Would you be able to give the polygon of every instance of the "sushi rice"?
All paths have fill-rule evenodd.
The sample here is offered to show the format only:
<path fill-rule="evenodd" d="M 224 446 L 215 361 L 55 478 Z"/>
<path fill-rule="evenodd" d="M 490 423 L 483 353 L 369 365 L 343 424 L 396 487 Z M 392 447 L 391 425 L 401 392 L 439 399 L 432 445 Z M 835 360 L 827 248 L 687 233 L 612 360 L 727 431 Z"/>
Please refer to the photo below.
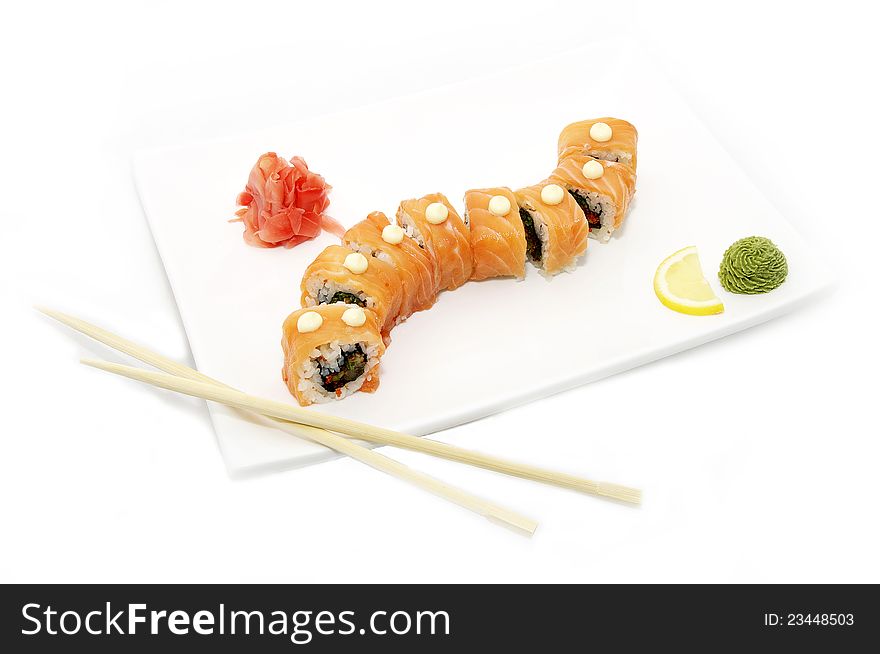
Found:
<path fill-rule="evenodd" d="M 379 364 L 378 345 L 364 342 L 342 344 L 338 339 L 312 350 L 309 360 L 303 361 L 297 372 L 297 388 L 310 403 L 324 403 L 342 399 L 360 390 L 363 384 L 371 378 L 371 371 Z M 363 373 L 356 379 L 333 391 L 326 390 L 322 384 L 322 377 L 334 372 L 338 372 L 344 362 L 344 354 L 356 350 L 358 345 L 366 355 L 367 360 Z"/>
<path fill-rule="evenodd" d="M 582 200 L 584 200 L 591 211 L 599 216 L 600 222 L 600 228 L 590 228 L 590 237 L 598 240 L 601 242 L 607 242 L 615 230 L 615 217 L 616 207 L 613 201 L 607 196 L 594 191 L 587 191 L 569 186 L 570 191 Z"/>

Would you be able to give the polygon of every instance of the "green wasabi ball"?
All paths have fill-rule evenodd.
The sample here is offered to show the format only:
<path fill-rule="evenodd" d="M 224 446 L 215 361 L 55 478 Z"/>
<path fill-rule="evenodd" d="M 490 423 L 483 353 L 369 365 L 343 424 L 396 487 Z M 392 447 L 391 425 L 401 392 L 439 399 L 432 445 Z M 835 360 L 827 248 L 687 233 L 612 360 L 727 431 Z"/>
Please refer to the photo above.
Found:
<path fill-rule="evenodd" d="M 724 253 L 718 275 L 722 286 L 729 292 L 741 294 L 757 294 L 769 292 L 780 286 L 787 279 L 788 267 L 785 255 L 779 250 L 771 240 L 763 237 L 752 236 L 735 241 Z"/>

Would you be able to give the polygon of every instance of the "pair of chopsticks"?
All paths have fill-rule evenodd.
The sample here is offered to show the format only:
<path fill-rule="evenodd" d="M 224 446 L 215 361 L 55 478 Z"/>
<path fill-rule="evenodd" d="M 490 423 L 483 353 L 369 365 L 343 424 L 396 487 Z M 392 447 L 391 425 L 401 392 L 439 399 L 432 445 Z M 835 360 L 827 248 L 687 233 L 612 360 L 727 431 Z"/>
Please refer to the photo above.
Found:
<path fill-rule="evenodd" d="M 642 493 L 636 489 L 604 482 L 599 482 L 526 464 L 513 462 L 426 438 L 421 438 L 339 417 L 308 410 L 288 404 L 249 395 L 232 388 L 199 372 L 88 322 L 58 311 L 37 307 L 40 312 L 93 339 L 156 368 L 159 372 L 97 360 L 83 359 L 83 364 L 154 386 L 248 411 L 270 418 L 278 429 L 320 444 L 455 503 L 494 521 L 529 535 L 538 527 L 535 521 L 516 512 L 445 483 L 353 441 L 349 437 L 416 451 L 510 475 L 558 486 L 596 496 L 639 505 Z"/>

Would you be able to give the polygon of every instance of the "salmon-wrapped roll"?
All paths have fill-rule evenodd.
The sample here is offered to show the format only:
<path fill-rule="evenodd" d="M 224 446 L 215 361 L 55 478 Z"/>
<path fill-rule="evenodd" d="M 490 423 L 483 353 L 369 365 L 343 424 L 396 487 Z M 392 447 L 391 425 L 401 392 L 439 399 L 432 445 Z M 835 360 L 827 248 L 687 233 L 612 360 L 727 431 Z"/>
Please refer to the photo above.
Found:
<path fill-rule="evenodd" d="M 584 254 L 587 248 L 589 233 L 589 227 L 584 213 L 571 194 L 557 184 L 542 182 L 542 183 L 517 190 L 515 194 L 524 228 L 527 247 L 526 252 L 528 259 L 545 273 L 551 275 L 574 269 L 578 258 Z"/>
<path fill-rule="evenodd" d="M 495 277 L 512 276 L 522 279 L 525 274 L 526 245 L 524 228 L 518 214 L 515 196 L 509 188 L 503 187 L 470 190 L 465 193 L 465 222 L 470 228 L 470 241 L 473 257 L 473 269 L 471 280 L 481 280 Z"/>
<path fill-rule="evenodd" d="M 376 313 L 360 307 L 339 303 L 301 309 L 290 314 L 284 322 L 282 330 L 282 346 L 284 354 L 282 377 L 291 393 L 302 406 L 344 398 L 358 391 L 374 392 L 379 384 L 379 362 L 385 350 Z"/>
<path fill-rule="evenodd" d="M 632 167 L 625 164 L 601 160 L 578 154 L 570 154 L 564 158 L 548 179 L 549 182 L 560 185 L 571 193 L 583 211 L 590 226 L 590 236 L 604 242 L 608 240 L 613 232 L 622 224 L 635 190 L 636 174 Z"/>
<path fill-rule="evenodd" d="M 473 260 L 468 227 L 443 194 L 433 193 L 418 199 L 405 200 L 400 204 L 397 214 L 397 222 L 405 231 L 407 235 L 415 239 L 417 243 L 431 252 L 438 264 L 439 290 L 454 290 L 470 279 L 473 267 Z"/>
<path fill-rule="evenodd" d="M 339 245 L 332 245 L 324 249 L 305 271 L 301 284 L 301 303 L 305 307 L 341 302 L 368 308 L 376 314 L 383 335 L 386 339 L 399 313 L 402 301 L 402 288 L 399 275 L 392 264 L 374 257 L 369 257 Z"/>
<path fill-rule="evenodd" d="M 630 123 L 619 118 L 605 117 L 573 123 L 565 127 L 560 134 L 558 141 L 558 156 L 560 161 L 570 154 L 581 154 L 604 160 L 623 163 L 629 165 L 635 170 L 637 166 L 637 129 Z"/>
<path fill-rule="evenodd" d="M 392 224 L 383 212 L 373 212 L 364 220 L 358 223 L 346 232 L 343 237 L 343 244 L 352 250 L 387 263 L 395 268 L 402 285 L 402 302 L 394 324 L 398 324 L 416 312 L 430 308 L 435 302 L 439 286 L 435 259 L 431 253 L 405 234 L 403 228 Z"/>

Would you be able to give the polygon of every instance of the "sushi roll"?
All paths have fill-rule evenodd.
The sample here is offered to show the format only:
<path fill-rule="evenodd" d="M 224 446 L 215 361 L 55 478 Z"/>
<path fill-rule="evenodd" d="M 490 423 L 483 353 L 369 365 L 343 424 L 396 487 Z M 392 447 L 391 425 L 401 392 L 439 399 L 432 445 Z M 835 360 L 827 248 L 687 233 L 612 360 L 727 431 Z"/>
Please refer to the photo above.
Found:
<path fill-rule="evenodd" d="M 394 322 L 398 325 L 415 312 L 428 309 L 434 304 L 439 287 L 436 261 L 431 253 L 407 235 L 401 227 L 391 223 L 383 212 L 373 212 L 365 219 L 355 225 L 344 234 L 343 242 L 346 247 L 362 254 L 370 260 L 374 258 L 389 264 L 396 270 L 402 286 L 402 297 L 401 306 Z"/>
<path fill-rule="evenodd" d="M 510 189 L 505 187 L 469 190 L 464 195 L 465 212 L 464 219 L 470 230 L 470 241 L 473 257 L 472 281 L 498 277 L 512 276 L 521 279 L 525 276 L 526 244 L 524 226 L 518 215 L 516 198 Z"/>
<path fill-rule="evenodd" d="M 637 166 L 637 131 L 631 123 L 617 118 L 606 117 L 572 123 L 563 129 L 558 140 L 558 155 L 560 163 L 568 154 L 581 154 L 604 160 L 627 164 L 635 170 Z"/>
<path fill-rule="evenodd" d="M 524 227 L 527 247 L 526 254 L 529 260 L 545 274 L 552 275 L 575 268 L 577 261 L 587 250 L 589 227 L 584 213 L 571 194 L 560 186 L 546 182 L 520 189 L 515 192 L 520 217 Z"/>
<path fill-rule="evenodd" d="M 356 392 L 374 392 L 379 384 L 379 362 L 385 350 L 376 313 L 360 307 L 338 303 L 301 309 L 290 314 L 284 322 L 282 329 L 282 346 L 284 354 L 282 377 L 292 395 L 302 406 L 342 399 Z"/>
<path fill-rule="evenodd" d="M 305 271 L 301 284 L 301 303 L 304 308 L 325 304 L 343 303 L 357 305 L 369 309 L 375 313 L 382 333 L 388 343 L 388 335 L 399 314 L 402 301 L 402 287 L 399 275 L 392 264 L 375 257 L 369 257 L 339 245 L 332 245 L 324 249 Z"/>
<path fill-rule="evenodd" d="M 589 156 L 573 153 L 565 157 L 547 180 L 563 187 L 571 194 L 584 212 L 590 228 L 590 236 L 606 243 L 614 231 L 621 226 L 635 190 L 636 175 L 634 169 L 626 164 L 596 159 Z"/>
<path fill-rule="evenodd" d="M 470 279 L 473 267 L 473 257 L 471 251 L 469 229 L 445 196 L 439 193 L 433 193 L 417 199 L 404 200 L 400 205 L 397 214 L 397 223 L 404 229 L 405 233 L 430 252 L 438 264 L 439 290 L 454 290 Z"/>

